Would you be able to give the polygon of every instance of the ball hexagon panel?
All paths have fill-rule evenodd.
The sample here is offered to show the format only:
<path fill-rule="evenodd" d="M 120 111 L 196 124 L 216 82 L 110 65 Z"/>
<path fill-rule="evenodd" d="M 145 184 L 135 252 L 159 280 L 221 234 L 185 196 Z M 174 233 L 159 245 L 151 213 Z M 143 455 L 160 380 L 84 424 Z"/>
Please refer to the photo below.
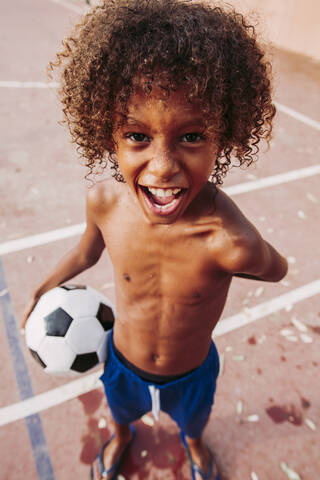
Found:
<path fill-rule="evenodd" d="M 89 352 L 97 351 L 102 341 L 105 336 L 105 333 L 101 325 L 95 317 L 81 317 L 73 320 L 65 338 L 66 342 L 72 349 L 76 354 L 85 354 Z"/>
<path fill-rule="evenodd" d="M 68 290 L 61 290 L 65 293 L 59 305 L 62 308 L 73 318 L 80 317 L 96 316 L 98 309 L 100 303 L 95 296 L 91 294 L 88 290 L 78 289 Z"/>
<path fill-rule="evenodd" d="M 70 368 L 75 371 L 81 373 L 82 373 L 95 366 L 99 363 L 99 360 L 96 352 L 92 352 L 88 353 L 77 355 L 73 363 Z"/>
<path fill-rule="evenodd" d="M 48 315 L 44 317 L 44 321 L 45 325 L 46 335 L 51 336 L 64 337 L 66 334 L 73 320 L 71 316 L 62 308 L 57 308 L 52 312 Z"/>
<path fill-rule="evenodd" d="M 47 366 L 47 371 L 64 372 L 68 370 L 71 366 L 74 361 L 76 354 L 70 347 L 67 343 L 65 337 L 58 337 L 46 336 L 37 351 L 38 354 L 43 361 Z"/>
<path fill-rule="evenodd" d="M 108 338 L 110 334 L 110 332 L 105 332 L 104 338 L 103 339 L 98 349 L 97 348 L 97 353 L 99 360 L 99 362 L 105 362 L 106 358 L 107 358 L 108 346 Z"/>
<path fill-rule="evenodd" d="M 25 330 L 25 334 L 26 342 L 29 348 L 36 351 L 45 337 L 46 335 L 45 325 L 44 322 L 40 321 L 36 311 L 33 310 L 26 324 Z"/>

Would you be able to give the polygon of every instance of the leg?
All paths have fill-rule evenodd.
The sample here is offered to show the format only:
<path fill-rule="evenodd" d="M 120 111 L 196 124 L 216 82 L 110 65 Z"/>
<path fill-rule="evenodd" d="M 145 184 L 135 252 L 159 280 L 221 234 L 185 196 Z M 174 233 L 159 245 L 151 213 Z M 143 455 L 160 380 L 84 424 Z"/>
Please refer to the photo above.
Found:
<path fill-rule="evenodd" d="M 91 474 L 91 478 L 95 480 L 100 480 L 101 476 L 100 471 L 104 470 L 108 472 L 112 467 L 116 466 L 112 471 L 102 477 L 103 479 L 112 480 L 116 478 L 116 471 L 118 467 L 117 463 L 121 458 L 133 437 L 133 427 L 129 427 L 131 423 L 139 418 L 150 409 L 150 396 L 148 393 L 148 387 L 136 376 L 124 366 L 116 356 L 113 348 L 112 337 L 111 333 L 108 342 L 108 358 L 105 364 L 104 373 L 100 378 L 104 385 L 107 400 L 112 416 L 114 430 L 114 434 L 103 448 L 101 453 L 92 465 Z"/>
<path fill-rule="evenodd" d="M 185 435 L 185 441 L 187 445 L 189 450 L 190 456 L 189 460 L 193 462 L 201 471 L 203 475 L 196 471 L 193 471 L 194 480 L 216 480 L 218 473 L 217 467 L 210 454 L 208 448 L 204 445 L 202 440 L 202 436 L 196 438 L 192 438 Z M 209 474 L 211 469 L 211 476 Z"/>
<path fill-rule="evenodd" d="M 181 431 L 181 438 L 189 458 L 192 474 L 192 480 L 218 480 L 216 464 L 214 465 L 212 453 L 208 449 L 203 443 L 202 438 L 202 433 L 208 421 L 213 403 L 217 377 L 219 372 L 219 359 L 217 351 L 213 343 L 212 343 L 206 360 L 201 366 L 189 375 L 174 383 L 161 391 L 161 408 L 169 414 L 173 420 L 175 420 Z"/>
<path fill-rule="evenodd" d="M 118 424 L 113 418 L 114 434 L 111 438 L 111 441 L 107 445 L 103 452 L 102 458 L 102 462 L 105 470 L 109 470 L 121 457 L 127 447 L 129 443 L 132 439 L 132 432 L 129 424 L 123 425 Z M 102 477 L 99 472 L 98 463 L 98 459 L 96 459 L 93 464 L 93 480 L 99 480 L 103 477 L 103 480 L 109 480 L 115 478 L 115 471 L 111 471 L 109 475 Z"/>

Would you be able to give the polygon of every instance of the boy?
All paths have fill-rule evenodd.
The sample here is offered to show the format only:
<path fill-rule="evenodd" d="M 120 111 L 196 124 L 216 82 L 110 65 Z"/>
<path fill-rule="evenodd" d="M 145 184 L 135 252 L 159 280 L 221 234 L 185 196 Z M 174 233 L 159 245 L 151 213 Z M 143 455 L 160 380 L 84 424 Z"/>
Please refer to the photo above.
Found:
<path fill-rule="evenodd" d="M 226 194 L 217 188 L 231 163 L 232 156 L 242 165 L 252 163 L 260 138 L 270 139 L 272 119 L 275 113 L 270 94 L 269 67 L 256 41 L 253 27 L 248 26 L 241 15 L 204 4 L 175 0 L 107 0 L 87 15 L 64 44 L 65 48 L 51 67 L 64 65 L 61 92 L 63 108 L 72 136 L 92 173 L 96 173 L 109 163 L 114 171 L 114 177 L 95 184 L 87 193 L 87 227 L 78 245 L 64 257 L 51 274 L 35 291 L 25 314 L 24 323 L 40 296 L 48 290 L 68 280 L 96 263 L 106 246 L 114 267 L 117 315 L 109 346 L 109 354 L 102 379 L 114 421 L 114 434 L 101 451 L 91 470 L 91 479 L 116 478 L 120 462 L 134 435 L 132 422 L 151 409 L 157 417 L 160 407 L 177 422 L 189 458 L 193 480 L 219 478 L 211 452 L 203 445 L 201 437 L 210 413 L 219 369 L 218 354 L 210 336 L 223 310 L 232 276 L 240 276 L 267 281 L 279 281 L 287 272 L 287 261 L 265 241 Z"/>

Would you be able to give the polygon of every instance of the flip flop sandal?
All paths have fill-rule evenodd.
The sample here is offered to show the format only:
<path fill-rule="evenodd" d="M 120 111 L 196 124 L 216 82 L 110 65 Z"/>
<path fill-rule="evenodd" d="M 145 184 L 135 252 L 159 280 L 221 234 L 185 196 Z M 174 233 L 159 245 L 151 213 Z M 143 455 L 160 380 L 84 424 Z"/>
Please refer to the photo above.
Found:
<path fill-rule="evenodd" d="M 108 475 L 113 474 L 110 480 L 116 480 L 117 474 L 123 459 L 127 451 L 135 436 L 135 428 L 130 424 L 130 428 L 132 435 L 132 437 L 125 447 L 122 453 L 116 462 L 107 470 L 105 468 L 103 462 L 103 456 L 105 448 L 110 444 L 113 439 L 114 439 L 115 435 L 112 435 L 109 440 L 105 443 L 97 456 L 95 460 L 98 460 L 98 465 L 99 473 L 102 478 L 107 478 Z M 94 480 L 94 476 L 93 465 L 91 465 L 90 476 L 91 480 Z"/>
<path fill-rule="evenodd" d="M 192 480 L 196 480 L 196 474 L 200 475 L 201 476 L 203 480 L 212 480 L 213 464 L 213 457 L 212 453 L 207 446 L 207 449 L 210 456 L 210 462 L 208 471 L 205 475 L 204 473 L 194 462 L 192 458 L 190 450 L 186 440 L 184 432 L 181 431 L 180 434 L 181 440 L 188 457 L 190 463 L 191 469 Z M 214 480 L 219 480 L 219 475 L 217 475 Z"/>

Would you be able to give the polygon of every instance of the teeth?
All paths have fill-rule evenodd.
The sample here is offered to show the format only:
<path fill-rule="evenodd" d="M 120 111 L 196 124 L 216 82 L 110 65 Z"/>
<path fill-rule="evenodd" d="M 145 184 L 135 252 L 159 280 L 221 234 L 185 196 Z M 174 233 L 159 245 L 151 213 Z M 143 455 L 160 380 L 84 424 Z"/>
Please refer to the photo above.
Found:
<path fill-rule="evenodd" d="M 163 189 L 148 187 L 148 190 L 154 195 L 161 197 L 168 197 L 176 194 L 180 192 L 181 190 L 180 188 L 168 189 Z"/>

